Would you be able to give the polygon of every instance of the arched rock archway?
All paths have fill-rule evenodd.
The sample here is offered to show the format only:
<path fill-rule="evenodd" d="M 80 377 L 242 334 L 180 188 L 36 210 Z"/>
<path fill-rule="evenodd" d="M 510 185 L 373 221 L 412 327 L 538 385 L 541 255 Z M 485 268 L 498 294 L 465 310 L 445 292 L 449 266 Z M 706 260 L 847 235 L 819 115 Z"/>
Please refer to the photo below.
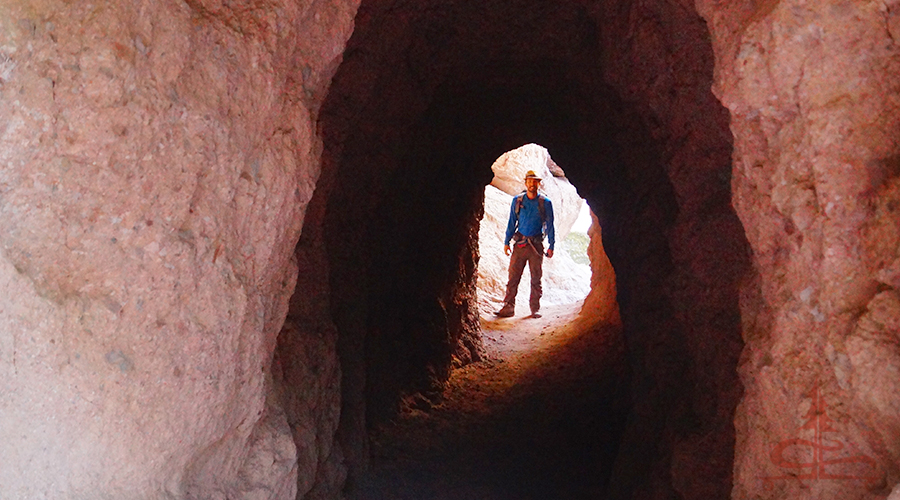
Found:
<path fill-rule="evenodd" d="M 356 28 L 321 111 L 320 130 L 325 144 L 323 176 L 313 200 L 298 253 L 312 258 L 312 268 L 329 270 L 316 287 L 330 290 L 330 313 L 336 327 L 342 370 L 342 410 L 339 434 L 352 476 L 365 465 L 365 426 L 390 416 L 401 394 L 438 388 L 453 362 L 478 356 L 477 311 L 474 302 L 475 237 L 483 186 L 490 181 L 490 163 L 502 152 L 530 141 L 545 145 L 598 214 L 604 226 L 604 244 L 616 270 L 625 331 L 634 378 L 633 408 L 613 482 L 614 497 L 625 498 L 637 487 L 707 498 L 728 496 L 734 440 L 731 419 L 740 392 L 735 367 L 741 347 L 737 284 L 748 262 L 747 245 L 729 199 L 731 144 L 726 111 L 711 94 L 712 51 L 704 23 L 695 12 L 668 4 L 604 6 L 583 2 L 422 2 L 412 5 L 386 1 L 362 2 Z M 703 484 L 687 478 L 704 476 Z"/>
<path fill-rule="evenodd" d="M 898 243 L 898 12 L 894 2 L 800 1 L 373 1 L 359 2 L 234 1 L 84 2 L 13 0 L 0 5 L 0 453 L 0 496 L 16 498 L 87 496 L 205 498 L 250 494 L 244 487 L 326 499 L 342 490 L 344 459 L 355 470 L 364 466 L 365 419 L 387 416 L 398 393 L 439 384 L 449 365 L 477 350 L 467 298 L 474 259 L 471 244 L 479 169 L 507 148 L 535 140 L 551 149 L 602 220 L 608 253 L 616 268 L 634 382 L 632 414 L 613 481 L 613 497 L 753 498 L 785 494 L 801 498 L 880 499 L 898 479 L 895 322 L 900 315 Z M 759 479 L 773 473 L 767 446 L 803 419 L 780 410 L 805 405 L 814 385 L 834 407 L 849 439 L 877 463 L 881 481 L 868 490 L 853 482 L 784 485 L 766 494 Z M 260 480 L 255 460 L 279 449 L 279 470 Z M 753 265 L 738 302 L 738 281 L 748 267 L 750 246 Z M 292 254 L 301 270 L 289 313 L 287 305 L 297 273 Z M 736 366 L 748 391 L 736 411 L 741 391 Z M 747 230 L 745 242 L 731 199 Z M 711 84 L 731 115 L 712 97 Z"/>

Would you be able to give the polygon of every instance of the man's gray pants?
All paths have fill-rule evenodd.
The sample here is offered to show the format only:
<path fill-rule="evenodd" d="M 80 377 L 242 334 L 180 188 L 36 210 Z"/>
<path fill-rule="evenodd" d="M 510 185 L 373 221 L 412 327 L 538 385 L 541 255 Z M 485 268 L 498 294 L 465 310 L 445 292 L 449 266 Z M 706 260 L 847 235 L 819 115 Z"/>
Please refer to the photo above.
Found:
<path fill-rule="evenodd" d="M 514 242 L 509 268 L 509 279 L 504 300 L 506 304 L 514 304 L 518 292 L 518 288 L 526 263 L 528 264 L 531 277 L 531 291 L 529 303 L 532 313 L 539 311 L 542 292 L 541 282 L 542 276 L 543 244 L 539 241 L 520 246 L 518 242 Z"/>

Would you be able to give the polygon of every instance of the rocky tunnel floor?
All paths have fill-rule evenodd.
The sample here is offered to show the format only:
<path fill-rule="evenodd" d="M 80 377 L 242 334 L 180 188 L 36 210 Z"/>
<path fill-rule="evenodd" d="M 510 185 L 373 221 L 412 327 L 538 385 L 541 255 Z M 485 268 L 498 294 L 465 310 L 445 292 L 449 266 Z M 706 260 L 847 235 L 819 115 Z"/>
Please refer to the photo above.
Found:
<path fill-rule="evenodd" d="M 603 498 L 624 420 L 626 404 L 627 372 L 619 325 L 589 325 L 577 316 L 581 303 L 545 309 L 543 318 L 516 317 L 508 319 L 482 318 L 486 353 L 485 360 L 454 370 L 438 403 L 430 404 L 422 400 L 412 401 L 394 421 L 373 431 L 370 470 L 357 489 L 355 500 L 426 499 L 537 500 Z"/>

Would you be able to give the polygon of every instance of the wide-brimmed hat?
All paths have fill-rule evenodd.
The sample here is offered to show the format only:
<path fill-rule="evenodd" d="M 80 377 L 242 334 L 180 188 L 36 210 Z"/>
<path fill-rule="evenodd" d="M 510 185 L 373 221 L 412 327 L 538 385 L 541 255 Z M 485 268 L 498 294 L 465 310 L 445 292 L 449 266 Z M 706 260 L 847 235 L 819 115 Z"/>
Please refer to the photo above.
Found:
<path fill-rule="evenodd" d="M 525 180 L 532 179 L 539 181 L 543 180 L 532 170 L 528 170 L 525 176 Z"/>

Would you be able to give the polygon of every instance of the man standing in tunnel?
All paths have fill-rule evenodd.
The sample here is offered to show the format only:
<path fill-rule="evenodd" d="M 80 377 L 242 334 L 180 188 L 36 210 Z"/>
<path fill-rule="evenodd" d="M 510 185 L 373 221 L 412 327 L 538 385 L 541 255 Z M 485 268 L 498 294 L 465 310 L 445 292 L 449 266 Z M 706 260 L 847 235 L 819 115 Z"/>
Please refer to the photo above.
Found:
<path fill-rule="evenodd" d="M 549 247 L 545 256 L 552 259 L 555 243 L 555 236 L 553 210 L 551 201 L 538 191 L 541 180 L 533 171 L 527 171 L 525 178 L 526 191 L 513 198 L 504 243 L 504 251 L 507 256 L 511 254 L 510 241 L 514 242 L 509 268 L 509 279 L 503 307 L 495 314 L 500 317 L 512 317 L 515 312 L 515 303 L 519 284 L 527 262 L 531 277 L 530 309 L 534 318 L 540 317 L 540 301 L 542 294 L 541 286 L 543 253 L 543 238 L 546 233 Z"/>

